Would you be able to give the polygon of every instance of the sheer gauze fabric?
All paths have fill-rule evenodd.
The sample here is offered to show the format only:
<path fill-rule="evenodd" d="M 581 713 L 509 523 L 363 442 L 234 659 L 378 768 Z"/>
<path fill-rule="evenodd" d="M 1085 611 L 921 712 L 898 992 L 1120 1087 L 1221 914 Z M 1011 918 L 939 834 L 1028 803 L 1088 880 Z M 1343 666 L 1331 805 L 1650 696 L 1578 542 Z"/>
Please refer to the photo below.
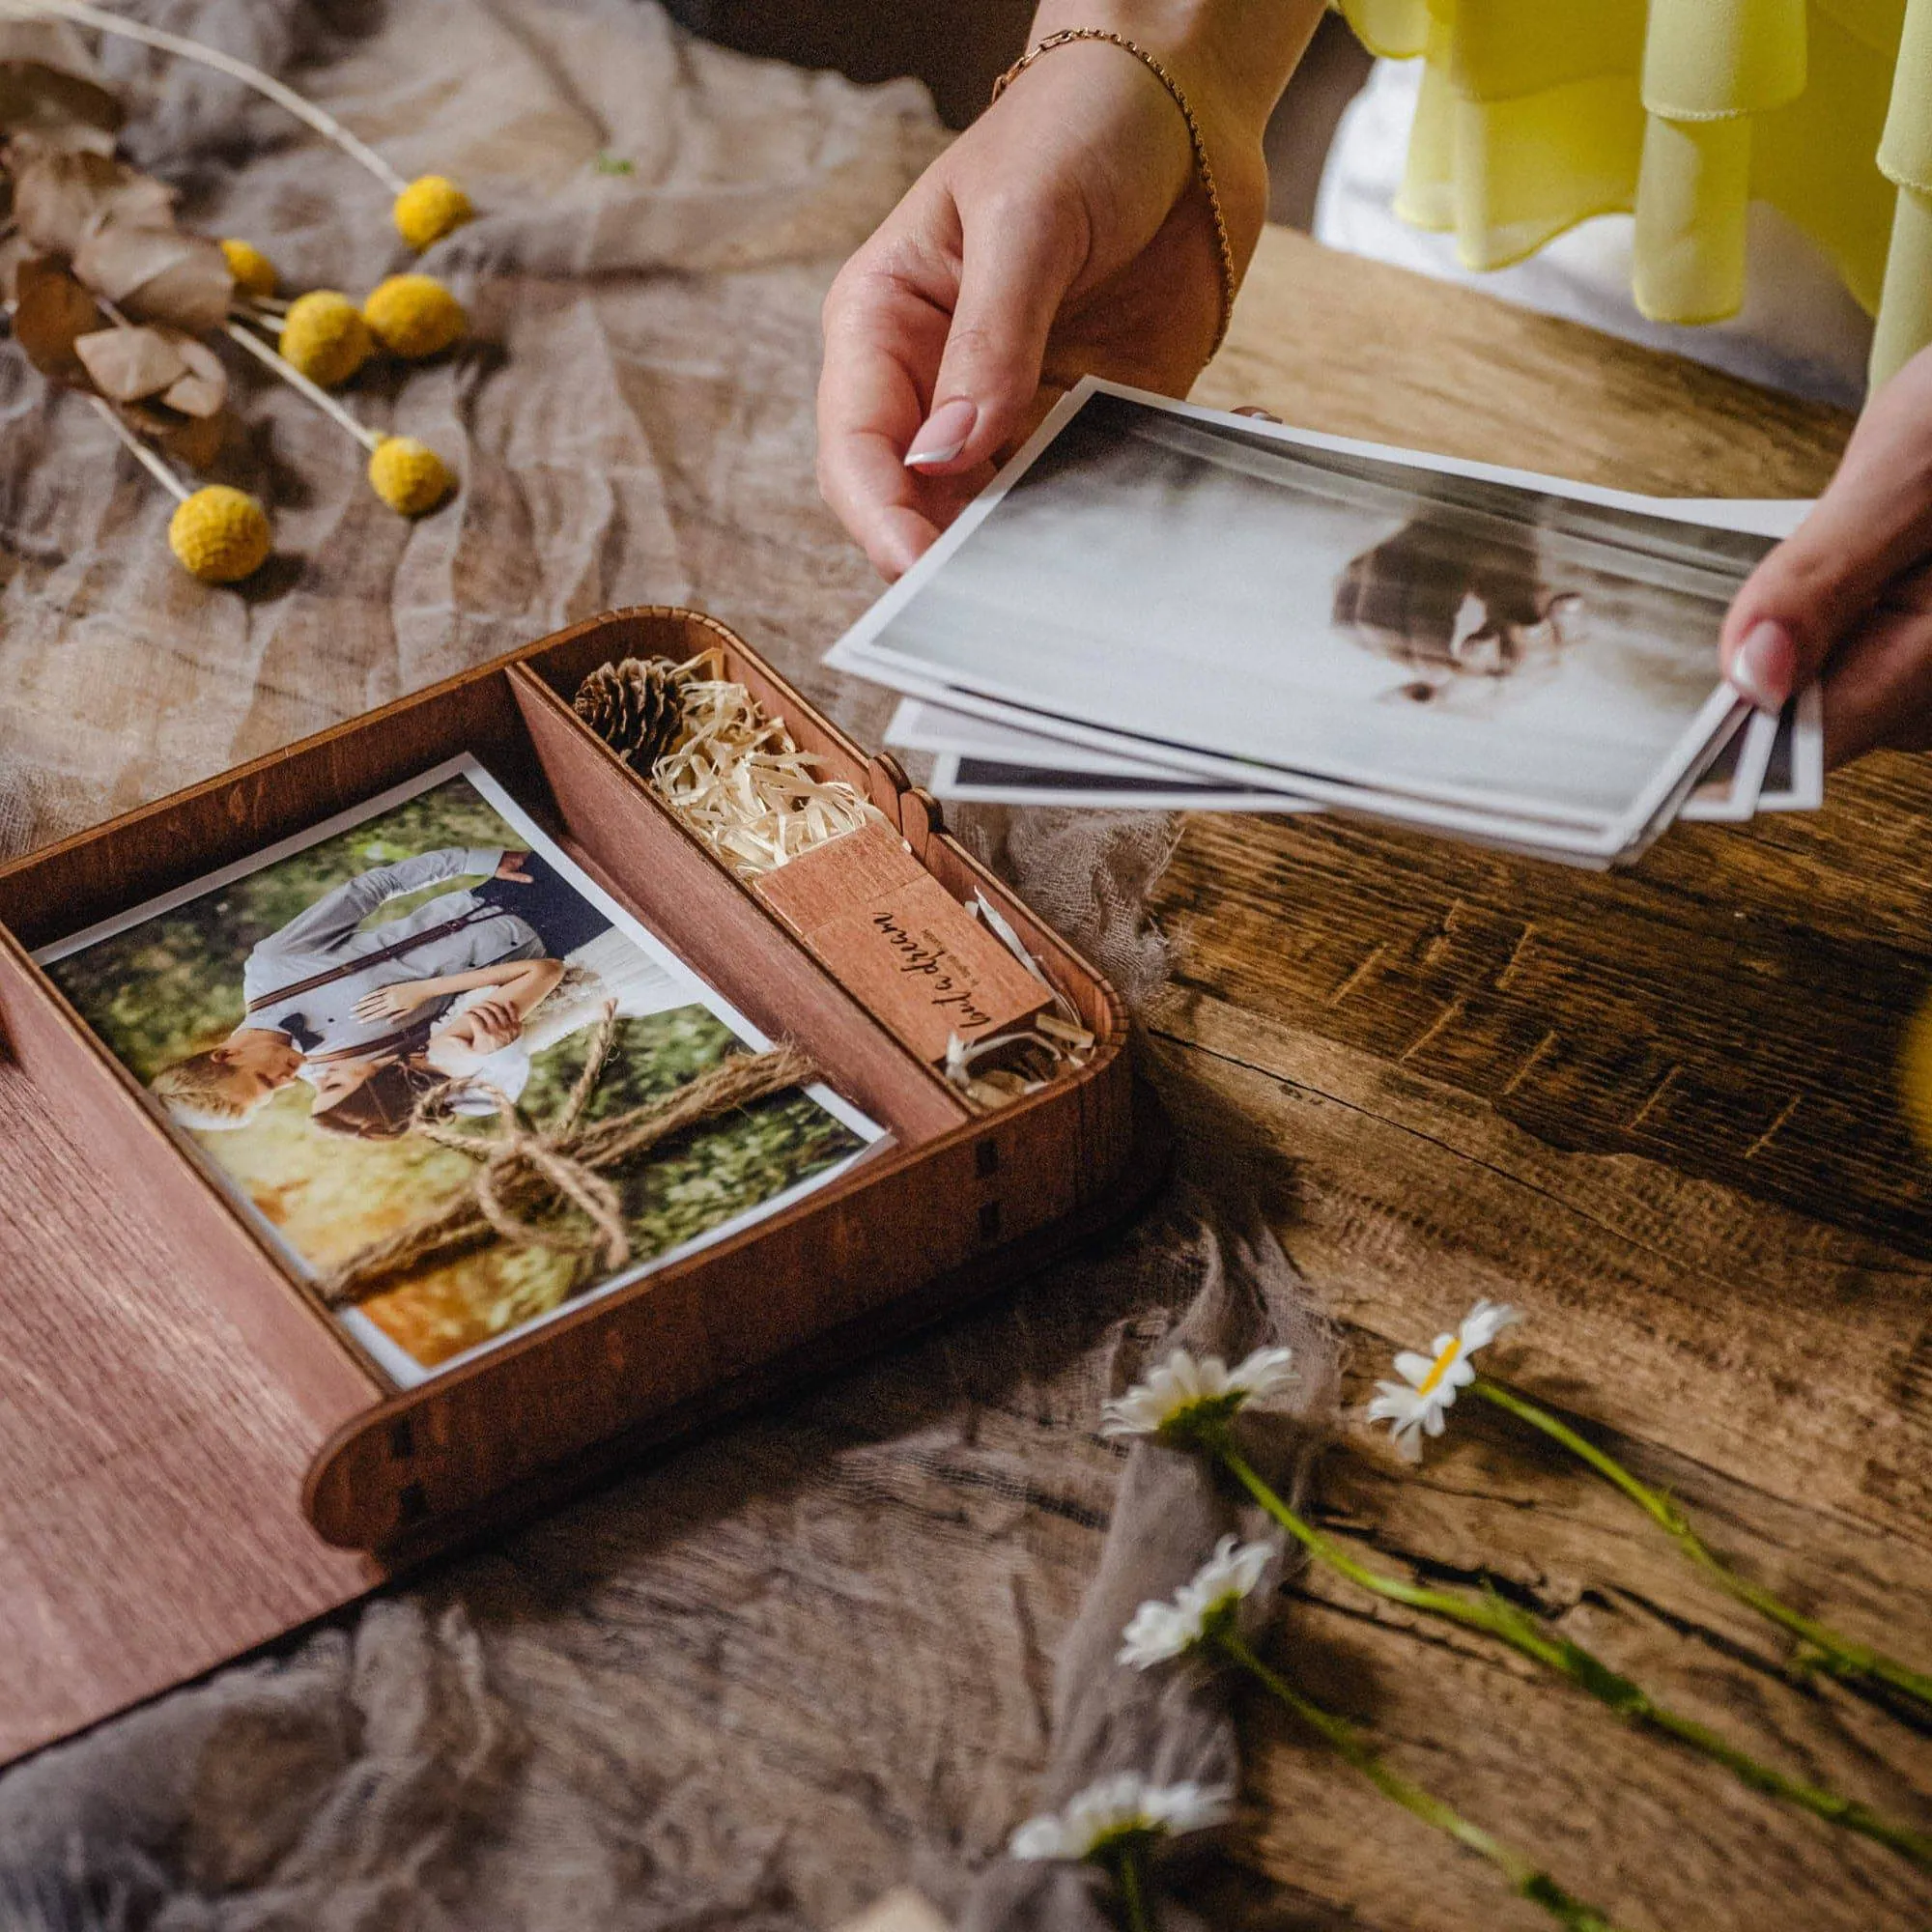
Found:
<path fill-rule="evenodd" d="M 1632 295 L 1646 318 L 1674 323 L 1718 322 L 1735 313 L 1745 296 L 1748 204 L 1774 205 L 1824 248 L 1859 303 L 1877 319 L 1869 374 L 1874 388 L 1932 338 L 1932 0 L 1338 0 L 1363 43 L 1384 57 L 1422 59 L 1426 69 L 1397 212 L 1420 228 L 1453 234 L 1465 267 L 1493 270 L 1521 259 L 1580 221 L 1610 211 L 1634 213 Z"/>
<path fill-rule="evenodd" d="M 1140 1598 L 1173 1591 L 1224 1532 L 1261 1527 L 1187 1458 L 1099 1437 L 1100 1406 L 1175 1344 L 1226 1354 L 1289 1343 L 1304 1369 L 1268 1467 L 1288 1485 L 1334 1405 L 1333 1346 L 1297 1273 L 1269 1237 L 1238 1238 L 1214 1204 L 1170 1195 L 1114 1242 L 283 1644 L 0 1773 L 0 1928 L 31 1932 L 826 1932 L 898 1885 L 918 1887 L 958 1926 L 1108 1932 L 1108 1906 L 1082 1872 L 1004 1859 L 1014 1824 L 1122 1768 L 1220 1782 L 1237 1769 L 1228 1682 L 1118 1667 L 1118 1633 Z M 282 385 L 248 386 L 226 478 L 273 498 L 283 573 L 272 595 L 213 591 L 183 577 L 163 542 L 171 501 L 116 448 L 79 398 L 53 393 L 16 354 L 0 355 L 0 849 L 26 850 L 612 605 L 689 600 L 722 615 L 865 742 L 877 743 L 893 699 L 824 670 L 819 654 L 876 594 L 876 580 L 812 488 L 818 308 L 832 277 L 946 140 L 923 92 L 908 81 L 872 89 L 724 52 L 636 0 L 118 0 L 125 11 L 266 64 L 377 141 L 405 173 L 447 169 L 483 212 L 425 260 L 470 306 L 476 341 L 396 383 L 375 370 L 349 393 L 358 412 L 434 442 L 464 477 L 446 509 L 411 525 L 374 501 L 355 444 Z M 384 192 L 270 106 L 218 76 L 109 48 L 131 111 L 126 148 L 183 187 L 193 226 L 256 241 L 293 287 L 365 288 L 402 263 Z M 984 813 L 961 829 L 1142 1008 L 1168 971 L 1144 905 L 1176 829 L 1160 814 Z M 1263 1897 L 1214 1927 L 1273 1922 Z"/>

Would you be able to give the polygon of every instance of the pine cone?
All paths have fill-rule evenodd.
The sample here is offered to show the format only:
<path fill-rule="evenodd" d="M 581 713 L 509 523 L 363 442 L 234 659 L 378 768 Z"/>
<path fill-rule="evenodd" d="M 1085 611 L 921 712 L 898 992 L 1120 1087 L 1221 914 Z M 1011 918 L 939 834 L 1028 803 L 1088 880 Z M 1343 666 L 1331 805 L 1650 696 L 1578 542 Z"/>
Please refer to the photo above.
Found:
<path fill-rule="evenodd" d="M 646 774 L 674 743 L 682 725 L 684 687 L 690 676 L 669 661 L 626 659 L 618 665 L 605 664 L 585 677 L 573 700 L 576 714 L 635 769 Z"/>

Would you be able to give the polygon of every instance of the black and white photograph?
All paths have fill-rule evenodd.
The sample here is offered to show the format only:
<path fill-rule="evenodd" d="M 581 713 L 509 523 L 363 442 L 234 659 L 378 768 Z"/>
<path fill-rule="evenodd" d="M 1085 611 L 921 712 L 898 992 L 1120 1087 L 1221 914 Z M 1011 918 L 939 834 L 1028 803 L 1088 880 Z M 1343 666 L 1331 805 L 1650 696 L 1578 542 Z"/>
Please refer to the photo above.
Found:
<path fill-rule="evenodd" d="M 1067 397 L 1003 476 L 838 644 L 831 661 L 961 711 L 989 711 L 1071 742 L 1142 751 L 1158 762 L 1350 804 L 1367 788 L 1415 801 L 1412 816 L 1454 823 L 1463 811 L 1554 828 L 1555 841 L 1611 851 L 1639 833 L 1716 742 L 1738 706 L 1719 673 L 1717 637 L 1725 607 L 1769 542 L 1581 487 L 1499 480 L 1508 473 L 1349 444 L 1088 382 Z"/>

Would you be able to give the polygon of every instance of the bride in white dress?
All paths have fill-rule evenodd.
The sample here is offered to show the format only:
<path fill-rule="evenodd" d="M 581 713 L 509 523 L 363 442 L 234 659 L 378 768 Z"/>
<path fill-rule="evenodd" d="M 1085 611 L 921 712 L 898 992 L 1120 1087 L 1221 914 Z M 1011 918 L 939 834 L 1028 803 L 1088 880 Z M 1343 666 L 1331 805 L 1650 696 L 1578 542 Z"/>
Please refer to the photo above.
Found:
<path fill-rule="evenodd" d="M 494 988 L 478 988 L 462 996 L 440 1022 L 424 1052 L 425 1064 L 449 1079 L 443 1102 L 450 1112 L 473 1117 L 495 1114 L 500 1099 L 515 1103 L 527 1085 L 534 1057 L 571 1035 L 602 1020 L 609 1012 L 620 1017 L 641 1016 L 686 1003 L 685 988 L 614 926 L 564 956 L 561 980 L 526 1016 L 520 1037 L 492 1051 L 477 1052 L 461 1023 L 468 1012 L 497 994 Z"/>

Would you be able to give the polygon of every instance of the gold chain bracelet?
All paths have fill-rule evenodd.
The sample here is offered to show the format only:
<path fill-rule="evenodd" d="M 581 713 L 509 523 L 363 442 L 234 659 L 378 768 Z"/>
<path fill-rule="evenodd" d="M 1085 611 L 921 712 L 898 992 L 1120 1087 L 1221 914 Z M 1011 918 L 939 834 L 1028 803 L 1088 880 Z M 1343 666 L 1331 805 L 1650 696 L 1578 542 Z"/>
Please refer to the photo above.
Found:
<path fill-rule="evenodd" d="M 1220 318 L 1210 355 L 1221 347 L 1231 324 L 1238 277 L 1218 186 L 1200 124 L 1181 87 L 1160 60 L 1122 34 L 1100 28 L 1077 28 L 1058 31 L 1043 38 L 1012 64 L 994 84 L 991 99 L 996 103 L 1009 85 L 1042 56 L 1065 45 L 1082 42 L 1100 42 L 1117 47 L 1138 60 L 1160 83 L 1179 109 L 1186 128 L 1199 180 L 1206 193 L 1211 217 L 1220 271 Z"/>

